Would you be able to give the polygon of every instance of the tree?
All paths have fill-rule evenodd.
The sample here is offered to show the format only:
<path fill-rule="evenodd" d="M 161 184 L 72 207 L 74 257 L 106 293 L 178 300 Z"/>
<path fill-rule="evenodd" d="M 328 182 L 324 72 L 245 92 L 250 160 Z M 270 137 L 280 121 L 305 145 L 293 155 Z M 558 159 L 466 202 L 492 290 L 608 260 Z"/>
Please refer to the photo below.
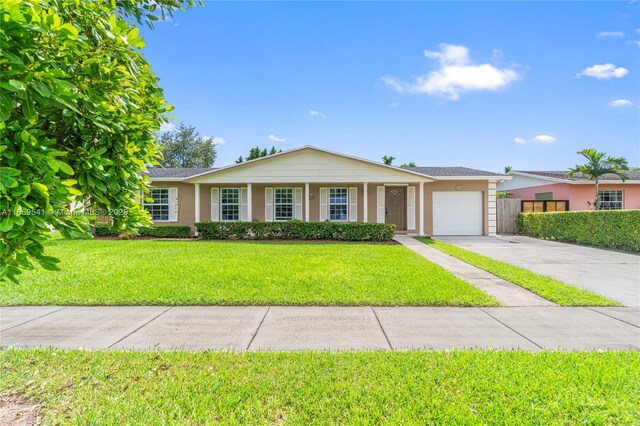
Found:
<path fill-rule="evenodd" d="M 395 157 L 387 155 L 386 155 L 382 157 L 383 163 L 386 165 L 392 165 L 392 163 L 395 159 Z"/>
<path fill-rule="evenodd" d="M 576 166 L 567 170 L 567 177 L 571 178 L 577 173 L 581 173 L 590 180 L 595 182 L 595 193 L 596 197 L 594 203 L 596 211 L 600 209 L 599 180 L 604 174 L 613 174 L 619 176 L 623 182 L 629 178 L 626 172 L 628 169 L 628 163 L 626 159 L 622 157 L 612 157 L 603 152 L 599 152 L 594 149 L 584 149 L 577 152 L 588 160 L 586 164 Z"/>
<path fill-rule="evenodd" d="M 243 163 L 244 161 L 248 161 L 253 160 L 275 154 L 283 150 L 277 150 L 273 145 L 269 151 L 267 148 L 262 149 L 258 146 L 255 147 L 250 149 L 249 154 L 245 159 L 241 156 L 236 160 L 236 164 Z"/>
<path fill-rule="evenodd" d="M 510 166 L 505 166 L 504 169 L 504 173 L 507 174 L 512 170 L 512 167 Z"/>
<path fill-rule="evenodd" d="M 415 162 L 411 161 L 412 162 L 404 163 L 399 167 L 404 168 L 412 168 L 417 167 Z"/>
<path fill-rule="evenodd" d="M 203 168 L 210 167 L 214 164 L 217 154 L 213 138 L 204 138 L 200 136 L 195 127 L 180 124 L 177 130 L 169 132 L 165 132 L 159 135 L 159 142 L 162 148 L 163 157 L 159 164 L 164 167 L 170 167 Z"/>
<path fill-rule="evenodd" d="M 158 15 L 173 14 L 175 10 L 193 6 L 193 0 L 124 0 L 112 1 L 58 0 L 38 1 L 0 1 L 0 49 L 2 53 L 0 61 L 0 278 L 15 281 L 22 270 L 32 268 L 35 260 L 45 269 L 56 270 L 59 260 L 45 255 L 43 243 L 54 229 L 65 237 L 89 237 L 89 218 L 73 207 L 89 199 L 94 213 L 110 214 L 116 230 L 130 231 L 151 220 L 138 202 L 139 192 L 147 190 L 146 165 L 156 163 L 158 156 L 158 145 L 154 135 L 171 107 L 166 103 L 156 77 L 141 52 L 145 44 L 134 21 L 152 26 Z"/>

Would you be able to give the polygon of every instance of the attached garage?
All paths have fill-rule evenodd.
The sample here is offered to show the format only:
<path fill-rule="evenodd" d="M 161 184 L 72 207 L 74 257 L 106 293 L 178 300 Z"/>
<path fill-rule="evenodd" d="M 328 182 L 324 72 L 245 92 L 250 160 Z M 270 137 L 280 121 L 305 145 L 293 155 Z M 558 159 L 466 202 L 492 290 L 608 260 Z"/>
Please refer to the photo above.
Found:
<path fill-rule="evenodd" d="M 433 191 L 433 235 L 483 235 L 483 191 Z"/>

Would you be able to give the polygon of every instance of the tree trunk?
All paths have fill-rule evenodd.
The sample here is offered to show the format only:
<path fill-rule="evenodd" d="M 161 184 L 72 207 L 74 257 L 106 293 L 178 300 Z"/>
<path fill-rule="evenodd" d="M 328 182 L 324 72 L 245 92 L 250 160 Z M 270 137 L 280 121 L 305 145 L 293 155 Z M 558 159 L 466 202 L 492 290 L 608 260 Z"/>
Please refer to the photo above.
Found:
<path fill-rule="evenodd" d="M 598 193 L 599 191 L 599 181 L 596 177 L 595 182 L 595 190 L 596 194 L 595 203 L 595 209 L 598 210 L 600 209 L 600 198 Z"/>

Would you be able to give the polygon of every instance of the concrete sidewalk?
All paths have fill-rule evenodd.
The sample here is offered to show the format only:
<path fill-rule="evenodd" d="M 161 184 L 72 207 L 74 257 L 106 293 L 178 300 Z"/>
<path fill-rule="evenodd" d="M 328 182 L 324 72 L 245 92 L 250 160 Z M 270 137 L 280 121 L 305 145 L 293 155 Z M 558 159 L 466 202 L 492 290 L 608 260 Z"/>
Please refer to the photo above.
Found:
<path fill-rule="evenodd" d="M 388 350 L 470 348 L 591 350 L 598 349 L 640 349 L 640 308 L 574 308 L 550 307 L 472 308 L 403 307 L 226 307 L 222 306 L 200 307 L 171 307 L 153 306 L 131 307 L 70 307 L 29 306 L 0 308 L 0 346 L 108 349 L 112 348 L 141 350 L 158 349 L 217 350 L 251 351 L 260 350 Z"/>

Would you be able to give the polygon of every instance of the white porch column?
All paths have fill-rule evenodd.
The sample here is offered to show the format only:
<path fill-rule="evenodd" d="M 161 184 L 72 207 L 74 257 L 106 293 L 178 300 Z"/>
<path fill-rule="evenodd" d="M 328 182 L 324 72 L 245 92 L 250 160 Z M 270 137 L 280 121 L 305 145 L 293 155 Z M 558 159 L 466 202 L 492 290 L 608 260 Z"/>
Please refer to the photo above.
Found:
<path fill-rule="evenodd" d="M 310 220 L 310 185 L 307 181 L 305 184 L 305 200 L 304 204 L 305 218 L 305 222 L 309 222 Z"/>
<path fill-rule="evenodd" d="M 248 182 L 247 187 L 247 221 L 250 222 L 253 220 L 252 215 L 252 184 Z"/>
<path fill-rule="evenodd" d="M 195 221 L 193 222 L 197 223 L 200 222 L 200 184 L 198 183 L 194 183 L 194 187 L 195 195 L 194 193 L 195 206 L 194 204 L 195 212 Z M 197 235 L 197 230 L 195 230 L 195 225 L 194 227 L 194 235 Z"/>
<path fill-rule="evenodd" d="M 363 222 L 367 222 L 368 220 L 368 183 L 365 182 L 363 185 Z"/>
<path fill-rule="evenodd" d="M 421 181 L 419 184 L 419 190 L 420 194 L 418 198 L 420 204 L 419 205 L 419 235 L 422 236 L 424 235 L 424 201 L 425 197 L 424 190 L 424 182 Z"/>

